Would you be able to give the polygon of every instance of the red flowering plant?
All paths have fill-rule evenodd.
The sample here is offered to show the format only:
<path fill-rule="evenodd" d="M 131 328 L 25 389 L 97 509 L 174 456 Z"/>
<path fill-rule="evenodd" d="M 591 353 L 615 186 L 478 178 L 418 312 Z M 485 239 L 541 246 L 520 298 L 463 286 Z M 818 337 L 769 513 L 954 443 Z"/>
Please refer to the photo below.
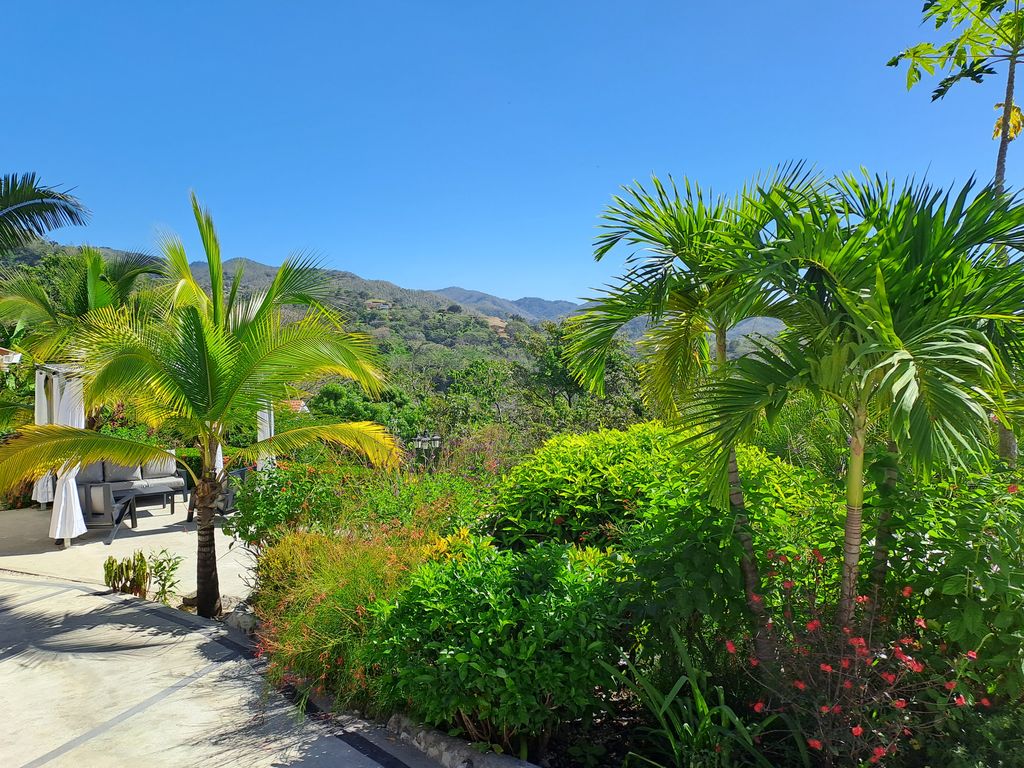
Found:
<path fill-rule="evenodd" d="M 801 748 L 816 764 L 828 766 L 856 766 L 881 763 L 919 735 L 936 726 L 961 707 L 990 705 L 970 670 L 978 655 L 975 650 L 955 655 L 924 619 L 909 611 L 895 611 L 888 615 L 875 612 L 870 596 L 858 596 L 854 619 L 849 627 L 837 624 L 834 582 L 825 557 L 816 550 L 802 557 L 770 554 L 772 579 L 766 580 L 765 594 L 756 596 L 771 610 L 767 628 L 774 656 L 760 660 L 751 653 L 749 640 L 724 639 L 724 646 L 759 684 L 761 692 L 748 703 L 754 716 L 783 715 L 800 734 Z M 915 590 L 907 584 L 898 589 L 899 598 L 911 605 Z"/>

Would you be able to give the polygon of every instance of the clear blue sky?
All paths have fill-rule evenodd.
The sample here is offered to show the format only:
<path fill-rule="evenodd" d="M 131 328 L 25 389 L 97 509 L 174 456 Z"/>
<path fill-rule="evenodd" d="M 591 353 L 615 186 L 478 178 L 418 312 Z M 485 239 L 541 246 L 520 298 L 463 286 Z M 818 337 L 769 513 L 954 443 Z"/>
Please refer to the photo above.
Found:
<path fill-rule="evenodd" d="M 891 54 L 932 33 L 919 25 L 921 0 L 734 0 L 730 2 L 599 0 L 504 2 L 122 2 L 10 4 L 4 9 L 7 115 L 0 125 L 4 172 L 36 170 L 47 183 L 70 185 L 95 213 L 88 228 L 58 231 L 59 241 L 153 250 L 156 232 L 168 228 L 181 234 L 195 259 L 201 256 L 186 197 L 193 187 L 214 213 L 226 254 L 275 264 L 296 249 L 314 249 L 331 266 L 421 289 L 458 285 L 510 297 L 577 298 L 619 271 L 624 254 L 595 265 L 590 248 L 597 216 L 619 185 L 656 174 L 688 175 L 730 194 L 750 174 L 790 159 L 809 159 L 828 173 L 864 167 L 901 176 L 927 173 L 936 183 L 992 175 L 997 145 L 990 138 L 999 83 L 960 85 L 944 102 L 930 103 L 928 83 L 907 94 L 903 74 L 884 66 Z M 1024 147 L 1011 146 L 1007 181 L 1020 182 Z"/>

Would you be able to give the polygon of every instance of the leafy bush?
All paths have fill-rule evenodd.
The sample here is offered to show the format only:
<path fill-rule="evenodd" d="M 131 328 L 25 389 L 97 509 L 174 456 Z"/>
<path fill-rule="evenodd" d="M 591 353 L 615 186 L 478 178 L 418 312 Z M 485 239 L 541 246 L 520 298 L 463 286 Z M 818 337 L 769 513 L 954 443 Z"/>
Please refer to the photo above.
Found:
<path fill-rule="evenodd" d="M 345 465 L 280 463 L 275 467 L 250 474 L 236 495 L 237 512 L 225 523 L 225 530 L 258 549 L 290 530 L 301 529 L 326 533 L 369 530 L 381 522 L 407 523 L 416 517 L 429 528 L 454 526 L 477 515 L 486 488 L 479 482 L 444 473 L 432 474 L 392 473 Z"/>
<path fill-rule="evenodd" d="M 890 583 L 913 588 L 913 608 L 940 631 L 945 641 L 965 651 L 974 650 L 980 654 L 976 668 L 992 691 L 1018 698 L 1024 690 L 1024 541 L 1020 538 L 1024 525 L 1024 499 L 1012 477 L 995 474 L 917 485 L 901 484 L 892 495 L 875 500 L 878 506 L 891 511 L 895 534 L 891 549 Z"/>
<path fill-rule="evenodd" d="M 452 728 L 473 740 L 527 757 L 539 757 L 558 724 L 589 716 L 601 706 L 600 690 L 614 686 L 613 676 L 600 661 L 612 664 L 619 658 L 614 636 L 621 622 L 614 584 L 616 559 L 593 548 L 579 549 L 554 543 L 540 544 L 524 553 L 496 549 L 488 540 L 461 536 L 445 540 L 438 557 L 421 565 L 395 603 L 376 603 L 382 615 L 377 652 L 384 667 L 391 670 L 392 703 L 409 707 L 423 720 Z"/>
<path fill-rule="evenodd" d="M 721 522 L 723 514 L 708 503 L 706 469 L 680 432 L 651 421 L 623 431 L 607 430 L 590 434 L 555 437 L 507 474 L 497 491 L 492 510 L 481 526 L 502 546 L 522 548 L 532 542 L 549 540 L 604 544 L 619 540 L 627 526 L 653 516 L 684 530 L 691 524 L 703 525 L 710 514 Z M 750 446 L 737 449 L 748 512 L 756 529 L 780 544 L 803 545 L 813 520 L 814 535 L 828 538 L 825 529 L 834 520 L 839 498 L 833 484 Z"/>

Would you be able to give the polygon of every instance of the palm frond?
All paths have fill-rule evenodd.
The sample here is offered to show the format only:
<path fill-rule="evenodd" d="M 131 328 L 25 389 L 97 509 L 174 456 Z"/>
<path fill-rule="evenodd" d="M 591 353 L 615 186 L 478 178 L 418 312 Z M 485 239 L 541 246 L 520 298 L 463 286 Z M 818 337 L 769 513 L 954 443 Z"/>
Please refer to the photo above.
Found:
<path fill-rule="evenodd" d="M 284 431 L 241 450 L 235 455 L 242 461 L 254 462 L 266 458 L 290 453 L 314 443 L 321 442 L 350 450 L 366 458 L 375 465 L 386 468 L 393 468 L 398 465 L 400 454 L 395 439 L 381 425 L 370 422 L 354 422 L 337 424 L 307 426 Z"/>
<path fill-rule="evenodd" d="M 139 464 L 153 460 L 175 458 L 173 454 L 153 446 L 84 429 L 60 425 L 30 425 L 23 428 L 17 436 L 0 446 L 0 490 L 9 491 L 24 481 L 37 479 L 51 472 L 58 471 L 67 464 L 86 464 L 106 460 L 125 465 Z"/>
<path fill-rule="evenodd" d="M 84 225 L 89 219 L 89 211 L 78 199 L 68 193 L 41 184 L 35 173 L 9 174 L 0 176 L 0 251 L 6 251 L 24 244 L 44 235 L 51 230 L 65 226 Z"/>

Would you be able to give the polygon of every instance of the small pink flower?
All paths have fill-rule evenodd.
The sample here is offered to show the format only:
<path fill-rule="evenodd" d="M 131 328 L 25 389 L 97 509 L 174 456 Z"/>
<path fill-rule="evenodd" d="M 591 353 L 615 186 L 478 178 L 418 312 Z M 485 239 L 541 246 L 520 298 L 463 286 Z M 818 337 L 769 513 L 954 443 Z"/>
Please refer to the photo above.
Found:
<path fill-rule="evenodd" d="M 864 734 L 864 729 L 861 725 L 857 725 L 851 728 L 851 732 L 855 737 L 859 737 Z"/>
<path fill-rule="evenodd" d="M 959 707 L 965 705 L 966 701 L 965 697 L 961 694 L 955 698 L 954 703 Z"/>
<path fill-rule="evenodd" d="M 870 598 L 866 595 L 860 595 L 855 598 L 855 602 L 862 605 L 870 602 Z"/>
<path fill-rule="evenodd" d="M 762 713 L 765 709 L 766 704 L 762 701 L 757 701 L 753 706 L 753 710 L 757 713 Z"/>
<path fill-rule="evenodd" d="M 973 661 L 977 659 L 978 657 L 976 651 L 972 650 L 968 650 L 965 655 L 968 659 Z"/>
<path fill-rule="evenodd" d="M 948 681 L 943 684 L 946 691 L 952 691 L 957 685 L 955 681 Z"/>
<path fill-rule="evenodd" d="M 894 707 L 901 710 L 906 708 L 907 702 L 903 699 L 898 699 L 893 702 Z"/>
<path fill-rule="evenodd" d="M 799 680 L 795 680 L 793 684 L 795 688 L 802 691 L 806 690 L 807 686 L 803 681 Z"/>
<path fill-rule="evenodd" d="M 823 662 L 820 666 L 821 671 L 829 673 L 833 673 L 834 669 L 831 665 Z"/>
<path fill-rule="evenodd" d="M 813 738 L 808 738 L 807 741 L 808 746 L 813 749 L 817 750 L 821 750 L 823 746 L 822 742 L 820 740 Z"/>
<path fill-rule="evenodd" d="M 896 675 L 890 672 L 882 672 L 881 676 L 889 685 L 893 685 L 896 680 Z"/>
<path fill-rule="evenodd" d="M 991 702 L 990 701 L 987 697 L 984 697 L 979 700 L 979 704 L 982 706 L 987 708 L 991 706 Z"/>
<path fill-rule="evenodd" d="M 822 625 L 820 620 L 814 619 L 806 623 L 806 629 L 809 631 L 816 631 L 821 628 Z"/>
<path fill-rule="evenodd" d="M 1007 492 L 1011 494 L 1015 494 L 1017 493 L 1019 489 L 1017 484 L 1010 484 L 1007 488 Z"/>
<path fill-rule="evenodd" d="M 727 652 L 731 654 L 735 654 L 737 650 L 735 643 L 731 640 L 726 640 L 725 645 Z"/>
<path fill-rule="evenodd" d="M 786 580 L 782 582 L 782 587 L 786 590 L 792 590 L 795 585 L 792 580 Z"/>
<path fill-rule="evenodd" d="M 760 663 L 758 659 L 754 656 L 750 656 L 749 659 L 749 663 L 751 667 L 757 667 Z"/>
<path fill-rule="evenodd" d="M 908 598 L 912 595 L 913 591 L 912 587 L 908 585 L 905 585 L 902 590 L 901 593 L 904 598 Z"/>
<path fill-rule="evenodd" d="M 920 628 L 927 629 L 927 623 L 925 619 L 920 617 L 915 619 L 915 625 Z"/>

